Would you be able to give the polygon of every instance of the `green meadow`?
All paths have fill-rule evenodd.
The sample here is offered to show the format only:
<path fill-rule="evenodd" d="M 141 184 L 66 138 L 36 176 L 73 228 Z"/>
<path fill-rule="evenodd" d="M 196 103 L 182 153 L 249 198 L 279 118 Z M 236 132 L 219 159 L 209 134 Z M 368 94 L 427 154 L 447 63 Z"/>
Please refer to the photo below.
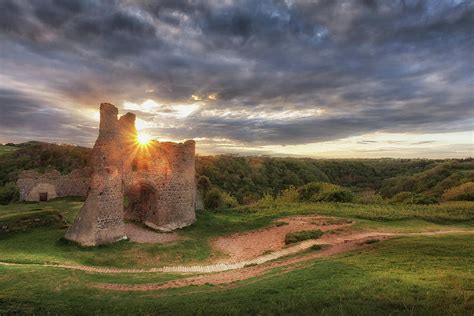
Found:
<path fill-rule="evenodd" d="M 291 269 L 276 268 L 256 277 L 223 285 L 212 284 L 139 292 L 126 292 L 94 288 L 99 283 L 126 284 L 157 284 L 186 277 L 186 275 L 164 273 L 110 274 L 93 273 L 41 266 L 41 264 L 64 264 L 130 268 L 145 268 L 173 265 L 205 264 L 224 256 L 211 248 L 209 241 L 214 237 L 266 227 L 287 216 L 317 214 L 346 218 L 356 222 L 351 229 L 356 231 L 413 232 L 472 228 L 474 221 L 474 202 L 452 202 L 435 205 L 367 205 L 347 203 L 289 203 L 265 207 L 249 206 L 227 210 L 199 212 L 197 223 L 179 232 L 184 239 L 166 245 L 150 244 L 139 244 L 123 241 L 113 245 L 85 248 L 63 241 L 62 236 L 82 205 L 81 200 L 69 198 L 37 203 L 19 203 L 0 206 L 0 226 L 9 226 L 13 231 L 0 234 L 0 261 L 24 264 L 15 266 L 0 266 L 0 314 L 86 314 L 203 315 L 222 314 L 226 315 L 247 314 L 279 315 L 283 314 L 334 315 L 471 315 L 474 311 L 474 233 L 432 236 L 406 236 L 373 243 L 363 249 L 295 264 Z"/>

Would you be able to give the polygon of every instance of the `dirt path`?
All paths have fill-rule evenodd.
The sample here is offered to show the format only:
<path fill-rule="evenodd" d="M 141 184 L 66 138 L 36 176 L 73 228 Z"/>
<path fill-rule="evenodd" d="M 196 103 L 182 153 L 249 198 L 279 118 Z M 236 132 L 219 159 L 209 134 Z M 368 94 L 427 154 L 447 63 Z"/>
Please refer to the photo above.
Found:
<path fill-rule="evenodd" d="M 163 289 L 176 288 L 195 285 L 215 284 L 213 285 L 227 284 L 252 278 L 263 274 L 277 267 L 285 267 L 282 273 L 290 272 L 298 267 L 295 264 L 307 261 L 313 259 L 320 258 L 364 248 L 370 246 L 368 240 L 375 240 L 380 241 L 398 236 L 429 236 L 447 234 L 474 233 L 472 230 L 447 230 L 445 231 L 399 234 L 400 233 L 364 233 L 341 236 L 332 239 L 328 238 L 324 241 L 330 242 L 329 247 L 319 251 L 298 257 L 288 258 L 286 260 L 274 261 L 260 265 L 245 267 L 242 269 L 227 271 L 217 273 L 194 276 L 182 279 L 155 284 L 124 284 L 102 283 L 92 285 L 93 287 L 103 289 L 119 291 L 150 291 Z M 299 246 L 303 249 L 315 244 L 321 244 L 324 240 L 302 242 Z"/>
<path fill-rule="evenodd" d="M 35 264 L 27 264 L 0 262 L 0 265 L 9 266 L 35 266 L 77 270 L 94 273 L 153 273 L 162 272 L 185 273 L 202 273 L 207 275 L 195 276 L 179 280 L 167 282 L 162 284 L 125 285 L 111 284 L 98 284 L 93 286 L 100 288 L 104 288 L 116 290 L 139 291 L 187 286 L 191 284 L 198 285 L 208 283 L 219 284 L 232 282 L 245 279 L 259 275 L 273 268 L 291 265 L 291 264 L 315 258 L 330 256 L 336 254 L 350 251 L 367 246 L 367 240 L 372 239 L 381 240 L 397 236 L 428 236 L 446 234 L 474 233 L 473 230 L 460 230 L 447 230 L 431 232 L 409 233 L 390 233 L 370 232 L 340 235 L 330 234 L 324 235 L 321 239 L 304 241 L 294 246 L 288 247 L 278 251 L 249 260 L 228 264 L 223 263 L 219 264 L 203 266 L 183 266 L 165 267 L 145 269 L 128 269 L 112 268 L 77 265 Z M 316 244 L 327 244 L 327 248 L 310 254 L 278 261 L 273 260 L 289 255 L 297 253 L 310 247 Z"/>
<path fill-rule="evenodd" d="M 323 250 L 299 257 L 290 258 L 282 261 L 276 261 L 265 264 L 253 266 L 249 266 L 242 269 L 233 270 L 210 274 L 205 274 L 167 282 L 155 284 L 122 284 L 104 283 L 94 284 L 93 287 L 103 289 L 121 291 L 148 291 L 183 287 L 192 285 L 196 285 L 215 284 L 213 285 L 226 284 L 244 280 L 261 275 L 277 267 L 287 267 L 286 272 L 293 270 L 290 265 L 312 259 L 329 256 L 357 249 L 368 245 L 364 242 L 370 238 L 349 241 L 331 246 Z M 388 237 L 384 236 L 372 235 L 370 239 L 377 237 L 379 241 Z"/>

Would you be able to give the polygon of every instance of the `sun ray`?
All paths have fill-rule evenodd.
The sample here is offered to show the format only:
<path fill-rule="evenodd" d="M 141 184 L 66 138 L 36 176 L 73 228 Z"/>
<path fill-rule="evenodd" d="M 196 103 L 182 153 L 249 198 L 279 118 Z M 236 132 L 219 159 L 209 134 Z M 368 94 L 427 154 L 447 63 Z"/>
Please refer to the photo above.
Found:
<path fill-rule="evenodd" d="M 149 144 L 151 140 L 151 136 L 148 134 L 143 132 L 139 132 L 137 135 L 137 143 L 141 146 L 145 146 L 149 145 Z"/>

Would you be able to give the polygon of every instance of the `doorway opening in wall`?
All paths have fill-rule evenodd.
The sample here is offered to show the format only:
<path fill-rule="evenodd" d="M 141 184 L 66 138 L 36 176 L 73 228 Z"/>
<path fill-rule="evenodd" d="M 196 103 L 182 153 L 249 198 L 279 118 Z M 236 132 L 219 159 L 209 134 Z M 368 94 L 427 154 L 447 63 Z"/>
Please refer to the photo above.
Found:
<path fill-rule="evenodd" d="M 44 202 L 48 200 L 48 193 L 46 192 L 40 192 L 39 195 L 39 201 Z"/>
<path fill-rule="evenodd" d="M 153 212 L 156 208 L 157 199 L 157 195 L 156 191 L 152 186 L 145 183 L 139 183 L 132 186 L 125 190 L 125 198 L 124 203 L 125 215 L 125 219 L 126 219 L 138 222 L 143 222 L 146 218 L 148 213 Z"/>

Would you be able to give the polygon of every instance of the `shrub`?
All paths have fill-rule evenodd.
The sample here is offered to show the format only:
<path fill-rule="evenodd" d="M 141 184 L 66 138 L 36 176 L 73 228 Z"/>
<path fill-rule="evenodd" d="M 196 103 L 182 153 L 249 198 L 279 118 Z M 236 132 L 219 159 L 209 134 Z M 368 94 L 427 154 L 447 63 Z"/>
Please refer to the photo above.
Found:
<path fill-rule="evenodd" d="M 398 193 L 391 199 L 391 202 L 395 203 L 414 204 L 435 204 L 439 202 L 437 198 L 433 196 L 429 196 L 424 194 L 416 194 L 409 192 L 404 192 L 406 191 Z"/>
<path fill-rule="evenodd" d="M 200 176 L 197 181 L 197 185 L 198 189 L 201 193 L 206 194 L 211 187 L 211 182 L 207 176 Z"/>
<path fill-rule="evenodd" d="M 411 192 L 403 191 L 398 193 L 392 197 L 391 202 L 396 203 L 408 203 L 412 204 L 413 199 L 413 195 Z"/>
<path fill-rule="evenodd" d="M 379 240 L 377 239 L 369 239 L 364 242 L 367 244 L 371 244 L 379 242 Z"/>
<path fill-rule="evenodd" d="M 235 197 L 226 192 L 224 192 L 216 188 L 213 188 L 208 191 L 205 196 L 204 201 L 204 206 L 209 209 L 213 209 L 232 208 L 238 206 L 238 202 Z"/>
<path fill-rule="evenodd" d="M 451 188 L 445 191 L 443 195 L 442 196 L 443 199 L 449 201 L 474 201 L 474 182 L 468 182 Z"/>
<path fill-rule="evenodd" d="M 351 191 L 347 189 L 340 186 L 328 183 L 323 183 L 320 192 L 312 196 L 311 201 L 316 202 L 321 202 L 319 201 L 328 202 L 352 202 L 354 197 Z"/>
<path fill-rule="evenodd" d="M 311 182 L 299 188 L 299 196 L 302 201 L 310 201 L 312 197 L 316 194 L 320 192 L 322 184 L 324 184 L 321 182 Z"/>
<path fill-rule="evenodd" d="M 5 205 L 19 200 L 19 191 L 15 184 L 10 182 L 4 185 L 6 186 L 0 187 L 0 203 L 1 205 Z"/>
<path fill-rule="evenodd" d="M 417 204 L 426 205 L 439 203 L 439 199 L 433 196 L 429 196 L 422 194 L 415 194 L 413 197 L 413 204 Z"/>
<path fill-rule="evenodd" d="M 312 182 L 303 186 L 298 190 L 301 200 L 305 201 L 318 202 L 353 202 L 354 197 L 351 191 L 346 188 L 331 183 L 319 182 Z"/>
<path fill-rule="evenodd" d="M 229 208 L 237 207 L 239 204 L 236 198 L 226 192 L 222 192 L 221 195 L 223 200 L 224 206 L 224 207 Z"/>
<path fill-rule="evenodd" d="M 343 190 L 333 190 L 325 192 L 324 192 L 317 197 L 316 201 L 335 202 L 352 202 L 353 200 L 353 195 L 350 191 L 346 189 L 341 189 Z"/>
<path fill-rule="evenodd" d="M 274 205 L 275 201 L 272 195 L 266 192 L 260 200 L 258 200 L 257 205 L 260 207 L 270 207 Z"/>
<path fill-rule="evenodd" d="M 310 247 L 311 250 L 318 251 L 322 249 L 322 246 L 317 244 L 313 245 Z"/>
<path fill-rule="evenodd" d="M 258 194 L 256 193 L 248 193 L 242 197 L 241 204 L 247 205 L 251 204 L 258 203 L 258 202 L 260 198 Z"/>
<path fill-rule="evenodd" d="M 297 189 L 293 186 L 290 186 L 289 188 L 282 191 L 281 191 L 279 195 L 275 200 L 278 203 L 294 203 L 299 201 L 299 193 Z"/>
<path fill-rule="evenodd" d="M 210 189 L 206 194 L 204 200 L 204 206 L 209 209 L 215 209 L 222 208 L 224 205 L 224 200 L 220 190 L 216 189 Z"/>
<path fill-rule="evenodd" d="M 362 204 L 380 204 L 384 203 L 383 197 L 379 194 L 378 194 L 374 191 L 364 191 L 360 193 L 359 193 L 356 198 L 356 202 Z"/>
<path fill-rule="evenodd" d="M 297 232 L 289 233 L 285 236 L 285 244 L 297 243 L 298 242 L 310 239 L 317 239 L 323 235 L 323 232 L 320 230 L 311 230 L 309 231 L 301 231 Z"/>

